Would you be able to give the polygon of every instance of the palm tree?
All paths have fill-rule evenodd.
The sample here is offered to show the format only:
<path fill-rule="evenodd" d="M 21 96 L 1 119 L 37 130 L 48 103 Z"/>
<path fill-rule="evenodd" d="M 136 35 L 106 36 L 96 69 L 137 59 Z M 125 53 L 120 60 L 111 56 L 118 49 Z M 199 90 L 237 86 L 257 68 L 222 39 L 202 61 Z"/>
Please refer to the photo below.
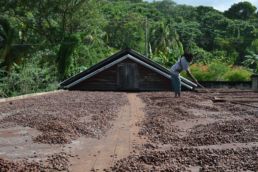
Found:
<path fill-rule="evenodd" d="M 150 37 L 150 42 L 151 50 L 156 57 L 151 57 L 155 59 L 159 59 L 158 61 L 162 63 L 163 65 L 168 66 L 172 65 L 183 52 L 183 46 L 179 39 L 179 35 L 177 33 L 175 29 L 168 24 L 166 25 L 162 22 L 161 21 L 156 27 L 151 30 Z"/>
<path fill-rule="evenodd" d="M 160 22 L 151 30 L 150 35 L 150 44 L 153 52 L 156 53 L 160 51 L 165 53 L 166 51 L 167 53 L 167 47 L 169 47 L 171 45 L 172 41 L 171 41 L 169 36 L 170 34 L 169 27 L 167 26 L 165 26 L 164 22 Z"/>

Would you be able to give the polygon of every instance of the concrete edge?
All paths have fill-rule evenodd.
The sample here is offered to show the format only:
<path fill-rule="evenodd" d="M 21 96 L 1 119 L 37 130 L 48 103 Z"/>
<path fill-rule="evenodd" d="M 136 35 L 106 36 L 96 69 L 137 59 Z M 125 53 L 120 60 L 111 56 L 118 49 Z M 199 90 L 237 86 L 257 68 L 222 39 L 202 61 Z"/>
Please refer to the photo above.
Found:
<path fill-rule="evenodd" d="M 63 92 L 66 90 L 53 90 L 55 91 L 42 92 L 38 93 L 34 93 L 22 95 L 13 97 L 5 98 L 0 98 L 0 103 L 7 102 L 11 101 L 20 100 L 33 97 L 44 95 L 52 94 L 57 93 Z"/>

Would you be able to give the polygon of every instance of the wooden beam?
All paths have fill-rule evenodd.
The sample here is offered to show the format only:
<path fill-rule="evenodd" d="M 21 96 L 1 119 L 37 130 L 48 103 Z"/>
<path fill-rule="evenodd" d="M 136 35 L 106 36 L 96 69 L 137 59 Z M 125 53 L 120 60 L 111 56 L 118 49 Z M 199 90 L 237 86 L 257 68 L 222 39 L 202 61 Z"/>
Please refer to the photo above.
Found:
<path fill-rule="evenodd" d="M 237 102 L 232 101 L 231 103 L 234 104 L 238 104 L 250 107 L 257 108 L 258 108 L 258 106 L 248 104 Z"/>
<path fill-rule="evenodd" d="M 207 93 L 207 91 L 208 90 L 210 90 L 208 92 L 211 93 L 258 93 L 253 91 L 254 90 L 221 90 L 207 89 L 204 90 L 205 89 L 196 89 L 196 92 L 203 93 Z"/>

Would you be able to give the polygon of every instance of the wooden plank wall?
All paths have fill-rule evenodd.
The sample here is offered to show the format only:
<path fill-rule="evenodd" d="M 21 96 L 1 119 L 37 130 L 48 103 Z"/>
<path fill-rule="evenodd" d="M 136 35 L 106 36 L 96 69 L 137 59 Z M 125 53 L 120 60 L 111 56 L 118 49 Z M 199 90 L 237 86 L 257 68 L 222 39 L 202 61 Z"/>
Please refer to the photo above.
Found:
<path fill-rule="evenodd" d="M 171 90 L 170 80 L 161 75 L 154 71 L 146 67 L 131 60 L 127 59 L 117 64 L 106 70 L 101 72 L 90 78 L 78 84 L 71 88 L 73 90 L 86 90 L 93 91 L 91 90 L 100 91 L 122 91 L 120 90 L 127 91 L 167 91 Z M 123 85 L 121 85 L 121 76 L 125 76 L 126 75 L 130 75 L 128 83 L 134 87 L 134 88 L 130 89 Z M 123 72 L 125 71 L 121 69 L 121 66 L 127 66 L 127 71 L 131 72 L 132 73 L 121 74 L 118 72 Z M 136 82 L 132 84 L 131 82 Z M 132 76 L 136 78 L 132 78 L 132 77 Z M 130 64 L 132 65 L 127 65 Z M 131 69 L 133 68 L 134 70 Z"/>

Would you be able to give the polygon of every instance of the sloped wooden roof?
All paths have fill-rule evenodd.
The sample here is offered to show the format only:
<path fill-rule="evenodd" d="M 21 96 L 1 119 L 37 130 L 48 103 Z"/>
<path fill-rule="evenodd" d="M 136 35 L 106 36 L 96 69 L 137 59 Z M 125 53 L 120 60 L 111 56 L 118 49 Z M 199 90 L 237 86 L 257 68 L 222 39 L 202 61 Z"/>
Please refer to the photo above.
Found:
<path fill-rule="evenodd" d="M 130 58 L 137 62 L 142 64 L 142 65 L 150 67 L 156 71 L 169 79 L 170 79 L 170 71 L 165 68 L 142 55 L 131 49 L 124 49 L 107 58 L 86 70 L 69 78 L 64 81 L 60 83 L 60 87 L 63 88 L 69 88 L 75 85 L 88 78 L 88 76 L 94 76 L 94 73 L 103 69 L 103 71 L 107 65 L 107 67 L 109 66 L 116 61 L 119 61 L 119 59 L 124 60 L 122 59 Z M 187 87 L 185 88 L 191 89 L 196 86 L 195 84 L 188 80 L 182 77 L 181 78 L 182 82 L 182 86 Z"/>

